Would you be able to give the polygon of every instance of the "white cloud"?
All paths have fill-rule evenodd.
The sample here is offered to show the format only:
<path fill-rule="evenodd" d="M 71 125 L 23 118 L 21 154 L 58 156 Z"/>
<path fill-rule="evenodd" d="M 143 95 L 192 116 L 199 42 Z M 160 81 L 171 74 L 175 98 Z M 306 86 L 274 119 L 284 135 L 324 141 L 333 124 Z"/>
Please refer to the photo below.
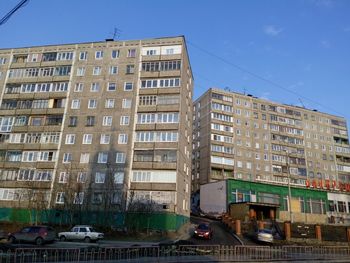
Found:
<path fill-rule="evenodd" d="M 273 36 L 277 36 L 284 31 L 284 29 L 276 26 L 274 25 L 267 25 L 263 27 L 263 31 L 266 35 Z"/>
<path fill-rule="evenodd" d="M 327 40 L 322 40 L 320 43 L 323 48 L 327 48 L 327 49 L 331 47 L 331 43 Z"/>

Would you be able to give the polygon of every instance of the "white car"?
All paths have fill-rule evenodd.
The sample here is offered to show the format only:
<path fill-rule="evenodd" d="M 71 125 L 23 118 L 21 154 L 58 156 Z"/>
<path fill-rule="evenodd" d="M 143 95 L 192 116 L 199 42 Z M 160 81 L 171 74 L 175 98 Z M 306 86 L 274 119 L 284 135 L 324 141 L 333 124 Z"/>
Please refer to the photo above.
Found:
<path fill-rule="evenodd" d="M 77 225 L 72 228 L 69 232 L 62 232 L 58 233 L 58 237 L 60 241 L 73 240 L 81 240 L 87 243 L 91 241 L 96 241 L 100 240 L 104 238 L 104 234 L 100 232 L 97 232 L 92 226 L 84 225 Z"/>

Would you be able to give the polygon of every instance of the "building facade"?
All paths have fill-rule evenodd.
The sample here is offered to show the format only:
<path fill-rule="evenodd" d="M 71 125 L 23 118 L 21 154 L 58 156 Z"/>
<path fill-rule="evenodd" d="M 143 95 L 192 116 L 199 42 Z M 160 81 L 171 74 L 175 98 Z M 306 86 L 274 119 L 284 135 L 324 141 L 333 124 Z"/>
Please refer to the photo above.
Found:
<path fill-rule="evenodd" d="M 188 217 L 189 213 L 192 131 L 192 98 L 193 80 L 184 37 L 165 38 L 129 41 L 113 41 L 20 48 L 0 50 L 0 85 L 1 93 L 0 116 L 0 207 L 71 209 L 78 206 L 82 209 L 124 211 L 128 209 L 140 210 L 146 203 L 152 211 L 160 211 Z"/>
<path fill-rule="evenodd" d="M 299 107 L 284 105 L 247 95 L 225 91 L 218 89 L 210 89 L 194 102 L 192 191 L 198 190 L 201 185 L 226 179 L 233 179 L 244 182 L 250 182 L 263 183 L 268 185 L 289 186 L 295 189 L 308 189 L 314 191 L 324 191 L 324 195 L 329 197 L 330 204 L 316 211 L 332 214 L 337 217 L 346 216 L 350 213 L 350 151 L 347 126 L 345 118 Z M 293 198 L 292 194 L 291 206 L 300 202 L 299 197 Z M 282 208 L 288 209 L 281 203 Z"/>

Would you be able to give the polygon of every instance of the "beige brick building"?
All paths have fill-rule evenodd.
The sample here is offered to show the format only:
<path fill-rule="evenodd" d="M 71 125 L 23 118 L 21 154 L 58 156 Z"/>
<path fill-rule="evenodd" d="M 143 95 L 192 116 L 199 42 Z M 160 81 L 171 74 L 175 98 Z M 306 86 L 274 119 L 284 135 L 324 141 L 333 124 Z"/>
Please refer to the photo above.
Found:
<path fill-rule="evenodd" d="M 111 209 L 122 212 L 128 199 L 154 203 L 155 209 L 189 217 L 190 178 L 192 149 L 192 98 L 193 80 L 184 37 L 163 38 L 129 41 L 112 41 L 19 48 L 0 49 L 0 87 L 1 95 L 0 118 L 0 207 L 18 207 L 29 208 L 40 206 L 63 209 L 68 205 L 83 205 L 92 210 Z"/>
<path fill-rule="evenodd" d="M 350 152 L 347 125 L 344 118 L 304 108 L 280 104 L 247 95 L 215 89 L 210 89 L 194 102 L 193 149 L 192 190 L 196 191 L 203 184 L 225 179 L 235 179 L 281 185 L 288 185 L 288 176 L 290 176 L 292 186 L 305 188 L 330 190 L 338 192 L 350 192 Z"/>

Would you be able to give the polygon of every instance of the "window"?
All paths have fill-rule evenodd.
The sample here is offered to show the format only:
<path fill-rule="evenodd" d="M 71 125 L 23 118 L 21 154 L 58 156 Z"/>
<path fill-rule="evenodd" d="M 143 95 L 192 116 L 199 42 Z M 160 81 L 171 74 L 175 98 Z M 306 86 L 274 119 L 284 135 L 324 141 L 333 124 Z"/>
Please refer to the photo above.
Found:
<path fill-rule="evenodd" d="M 85 74 L 85 67 L 78 67 L 77 70 L 77 76 L 84 76 Z"/>
<path fill-rule="evenodd" d="M 80 100 L 78 99 L 73 99 L 71 105 L 71 109 L 79 109 L 80 107 Z"/>
<path fill-rule="evenodd" d="M 157 54 L 157 50 L 153 49 L 154 50 L 148 50 L 146 51 L 146 55 L 149 56 L 156 55 Z"/>
<path fill-rule="evenodd" d="M 96 51 L 95 54 L 95 59 L 102 59 L 103 57 L 103 51 L 99 50 L 100 51 Z"/>
<path fill-rule="evenodd" d="M 128 135 L 126 134 L 119 134 L 118 140 L 118 144 L 127 144 L 128 140 Z"/>
<path fill-rule="evenodd" d="M 79 172 L 77 178 L 77 182 L 80 183 L 85 183 L 87 180 L 87 173 L 85 172 Z"/>
<path fill-rule="evenodd" d="M 76 83 L 75 85 L 74 92 L 82 92 L 84 87 L 84 83 Z"/>
<path fill-rule="evenodd" d="M 65 172 L 61 172 L 59 178 L 59 183 L 67 183 L 69 178 L 69 174 Z"/>
<path fill-rule="evenodd" d="M 116 89 L 116 83 L 108 83 L 107 90 L 108 91 L 115 91 Z"/>
<path fill-rule="evenodd" d="M 87 53 L 85 50 L 84 52 L 80 52 L 79 56 L 79 60 L 87 60 Z"/>
<path fill-rule="evenodd" d="M 93 68 L 93 75 L 100 75 L 101 73 L 101 67 L 97 66 Z"/>
<path fill-rule="evenodd" d="M 108 153 L 106 152 L 101 152 L 99 153 L 98 154 L 98 161 L 96 162 L 101 163 L 107 163 L 108 159 Z"/>
<path fill-rule="evenodd" d="M 70 153 L 64 153 L 63 156 L 63 163 L 70 163 L 72 160 L 72 154 Z"/>
<path fill-rule="evenodd" d="M 123 184 L 124 180 L 124 172 L 116 172 L 114 175 L 114 183 L 117 184 Z"/>
<path fill-rule="evenodd" d="M 166 51 L 166 55 L 170 55 L 174 54 L 174 49 L 172 48 L 167 48 Z"/>
<path fill-rule="evenodd" d="M 103 119 L 102 126 L 111 126 L 112 124 L 112 116 L 103 116 Z"/>
<path fill-rule="evenodd" d="M 70 116 L 69 118 L 69 122 L 68 126 L 72 127 L 76 127 L 77 125 L 78 117 L 76 116 Z"/>
<path fill-rule="evenodd" d="M 132 91 L 133 89 L 133 83 L 129 82 L 125 82 L 124 85 L 124 90 L 127 91 Z"/>
<path fill-rule="evenodd" d="M 114 75 L 118 73 L 118 67 L 116 66 L 110 66 L 109 70 L 109 74 L 112 75 Z"/>
<path fill-rule="evenodd" d="M 91 109 L 95 109 L 97 106 L 97 100 L 95 99 L 89 99 L 88 104 L 88 108 Z"/>
<path fill-rule="evenodd" d="M 128 116 L 121 116 L 120 121 L 120 125 L 129 125 L 129 121 L 130 117 Z"/>
<path fill-rule="evenodd" d="M 93 92 L 98 92 L 100 89 L 100 84 L 98 83 L 92 83 L 91 86 L 90 91 Z"/>
<path fill-rule="evenodd" d="M 133 65 L 127 65 L 126 68 L 126 74 L 134 74 L 135 68 L 135 66 Z"/>
<path fill-rule="evenodd" d="M 59 204 L 64 204 L 64 192 L 58 192 L 56 196 L 56 203 Z"/>
<path fill-rule="evenodd" d="M 110 134 L 101 134 L 100 140 L 100 144 L 109 144 L 110 142 Z"/>
<path fill-rule="evenodd" d="M 90 155 L 89 153 L 81 153 L 80 159 L 80 163 L 89 163 L 89 159 Z"/>
<path fill-rule="evenodd" d="M 116 155 L 116 163 L 125 163 L 126 156 L 125 153 L 121 152 L 117 152 Z"/>
<path fill-rule="evenodd" d="M 111 58 L 114 59 L 118 58 L 119 56 L 119 52 L 120 54 L 119 50 L 112 50 L 111 54 Z"/>
<path fill-rule="evenodd" d="M 67 134 L 66 137 L 65 144 L 74 144 L 75 142 L 75 134 Z"/>
<path fill-rule="evenodd" d="M 127 57 L 136 57 L 136 49 L 129 49 L 127 55 Z"/>
<path fill-rule="evenodd" d="M 130 99 L 123 99 L 122 104 L 122 108 L 131 108 L 131 106 L 132 100 Z"/>
<path fill-rule="evenodd" d="M 74 199 L 73 202 L 75 204 L 79 204 L 79 205 L 83 204 L 84 194 L 84 192 L 78 192 L 80 193 L 75 193 Z"/>
<path fill-rule="evenodd" d="M 83 142 L 81 143 L 86 144 L 91 144 L 92 142 L 93 135 L 91 134 L 84 134 L 83 137 Z"/>
<path fill-rule="evenodd" d="M 104 183 L 105 179 L 105 173 L 100 172 L 96 172 L 95 177 L 95 183 Z"/>
<path fill-rule="evenodd" d="M 115 103 L 115 99 L 106 99 L 105 102 L 105 108 L 114 108 Z"/>
<path fill-rule="evenodd" d="M 99 192 L 94 192 L 92 196 L 92 203 L 95 204 L 101 204 L 103 200 L 103 193 Z"/>
<path fill-rule="evenodd" d="M 2 65 L 6 63 L 6 58 L 2 57 L 0 57 L 0 65 Z"/>
<path fill-rule="evenodd" d="M 95 124 L 95 116 L 87 116 L 86 122 L 86 126 L 94 126 Z"/>

